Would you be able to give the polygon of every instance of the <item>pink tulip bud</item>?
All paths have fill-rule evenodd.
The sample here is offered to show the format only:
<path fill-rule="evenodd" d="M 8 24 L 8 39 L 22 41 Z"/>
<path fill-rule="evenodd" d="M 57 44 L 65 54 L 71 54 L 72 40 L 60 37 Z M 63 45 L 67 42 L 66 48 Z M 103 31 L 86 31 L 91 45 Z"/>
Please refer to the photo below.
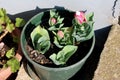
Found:
<path fill-rule="evenodd" d="M 61 31 L 59 30 L 57 34 L 61 39 L 62 37 L 63 39 L 64 35 L 63 31 Z"/>
<path fill-rule="evenodd" d="M 82 12 L 76 11 L 75 15 L 75 19 L 81 24 L 85 22 L 86 22 L 85 14 Z"/>
<path fill-rule="evenodd" d="M 57 20 L 55 18 L 51 18 L 51 21 L 52 25 L 56 24 Z"/>

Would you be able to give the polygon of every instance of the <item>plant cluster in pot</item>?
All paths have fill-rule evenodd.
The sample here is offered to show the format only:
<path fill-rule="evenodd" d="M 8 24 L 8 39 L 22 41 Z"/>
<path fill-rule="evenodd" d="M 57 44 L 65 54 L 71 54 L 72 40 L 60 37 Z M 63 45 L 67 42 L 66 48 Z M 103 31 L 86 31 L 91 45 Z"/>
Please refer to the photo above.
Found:
<path fill-rule="evenodd" d="M 1 8 L 0 9 L 0 80 L 4 80 L 8 79 L 8 76 L 9 78 L 11 74 L 16 72 L 18 71 L 20 66 L 20 62 L 22 58 L 21 54 L 20 39 L 20 32 L 19 27 L 24 25 L 25 23 L 25 21 L 21 18 L 16 18 L 16 20 L 15 21 L 11 20 L 7 14 L 5 9 Z"/>
<path fill-rule="evenodd" d="M 30 63 L 33 66 L 32 70 L 34 67 L 35 72 L 41 80 L 67 80 L 77 73 L 83 65 L 92 52 L 95 43 L 95 39 L 93 27 L 94 21 L 93 23 L 93 18 L 94 14 L 93 13 L 85 14 L 85 12 L 79 11 L 73 12 L 75 11 L 66 10 L 53 9 L 49 10 L 42 12 L 39 13 L 29 20 L 22 30 L 21 39 L 21 44 L 22 50 L 25 56 Z M 29 70 L 28 73 L 30 73 Z M 33 79 L 35 78 L 33 77 L 32 77 Z"/>

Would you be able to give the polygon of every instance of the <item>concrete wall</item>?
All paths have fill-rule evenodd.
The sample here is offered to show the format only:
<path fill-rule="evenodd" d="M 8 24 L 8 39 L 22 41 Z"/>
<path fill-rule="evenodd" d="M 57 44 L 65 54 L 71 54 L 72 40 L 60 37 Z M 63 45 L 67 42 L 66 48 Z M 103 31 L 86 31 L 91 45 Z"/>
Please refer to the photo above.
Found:
<path fill-rule="evenodd" d="M 114 6 L 116 11 L 114 15 L 115 15 L 116 18 L 120 12 L 120 7 L 119 9 L 120 5 L 120 0 L 119 1 L 117 0 L 116 0 L 117 2 L 115 5 L 115 0 L 4 0 L 0 0 L 0 9 L 1 7 L 6 9 L 8 13 L 9 14 L 13 15 L 23 12 L 36 9 L 36 7 L 39 7 L 40 9 L 49 8 L 54 8 L 56 6 L 62 7 L 72 10 L 76 11 L 77 10 L 87 10 L 87 12 L 94 12 L 95 16 L 94 21 L 95 19 L 95 29 L 98 29 L 109 26 L 110 24 L 111 26 L 111 22 L 113 18 L 112 14 L 113 12 L 113 6 Z M 117 9 L 116 7 L 117 4 Z"/>

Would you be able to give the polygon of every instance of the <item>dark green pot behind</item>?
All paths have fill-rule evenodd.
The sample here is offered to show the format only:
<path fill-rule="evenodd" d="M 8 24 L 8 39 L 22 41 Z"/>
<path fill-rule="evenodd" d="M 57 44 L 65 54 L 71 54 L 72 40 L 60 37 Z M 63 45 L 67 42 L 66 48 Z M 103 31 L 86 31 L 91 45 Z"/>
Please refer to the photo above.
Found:
<path fill-rule="evenodd" d="M 24 27 L 22 31 L 21 38 L 21 44 L 22 50 L 24 55 L 27 59 L 32 65 L 37 75 L 39 76 L 40 80 L 67 80 L 76 74 L 81 68 L 85 62 L 92 52 L 95 44 L 95 37 L 94 35 L 92 39 L 92 43 L 91 47 L 85 57 L 78 62 L 72 65 L 66 67 L 58 68 L 52 68 L 43 66 L 35 62 L 29 58 L 26 48 L 27 40 L 30 36 L 30 34 L 34 28 L 38 25 L 44 20 L 48 20 L 49 16 L 49 9 L 48 11 L 42 12 L 36 15 L 27 22 L 27 23 Z M 59 11 L 61 15 L 68 16 L 68 17 L 72 15 L 69 14 L 74 12 L 71 11 L 65 10 L 57 10 Z"/>

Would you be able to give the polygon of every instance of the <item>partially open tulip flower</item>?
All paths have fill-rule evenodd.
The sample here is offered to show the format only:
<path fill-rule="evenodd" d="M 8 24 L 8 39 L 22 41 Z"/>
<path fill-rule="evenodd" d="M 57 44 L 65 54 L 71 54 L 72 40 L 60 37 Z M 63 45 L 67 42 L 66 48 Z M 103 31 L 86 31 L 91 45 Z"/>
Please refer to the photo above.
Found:
<path fill-rule="evenodd" d="M 82 12 L 76 11 L 75 16 L 75 18 L 79 24 L 81 24 L 85 22 L 86 22 L 85 14 Z"/>

